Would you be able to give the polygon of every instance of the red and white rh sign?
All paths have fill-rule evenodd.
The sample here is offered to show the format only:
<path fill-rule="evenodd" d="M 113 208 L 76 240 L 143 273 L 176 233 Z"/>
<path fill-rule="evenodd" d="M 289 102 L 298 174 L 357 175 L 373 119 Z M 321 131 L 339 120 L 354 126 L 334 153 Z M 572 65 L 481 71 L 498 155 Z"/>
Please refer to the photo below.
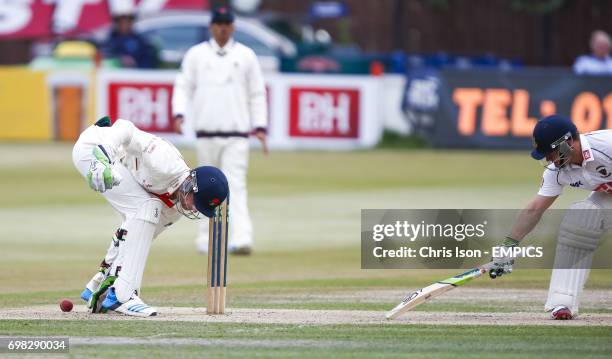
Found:
<path fill-rule="evenodd" d="M 122 118 L 132 121 L 139 129 L 150 132 L 172 133 L 171 110 L 172 83 L 125 83 L 113 82 L 108 85 L 108 93 L 109 115 L 112 119 Z"/>
<path fill-rule="evenodd" d="M 291 87 L 289 95 L 290 106 L 289 133 L 290 137 L 318 137 L 341 138 L 359 138 L 359 110 L 360 93 L 358 89 L 354 89 Z"/>

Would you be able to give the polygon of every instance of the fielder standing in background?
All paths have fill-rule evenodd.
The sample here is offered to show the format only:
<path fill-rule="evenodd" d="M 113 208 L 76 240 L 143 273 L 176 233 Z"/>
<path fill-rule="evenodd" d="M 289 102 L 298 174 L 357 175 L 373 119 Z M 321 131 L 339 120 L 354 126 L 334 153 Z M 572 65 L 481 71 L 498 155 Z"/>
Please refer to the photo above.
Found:
<path fill-rule="evenodd" d="M 233 254 L 250 255 L 253 246 L 252 224 L 248 209 L 246 181 L 249 157 L 249 136 L 252 132 L 261 141 L 266 154 L 267 108 L 265 86 L 261 69 L 255 54 L 251 49 L 237 42 L 232 38 L 234 17 L 228 7 L 219 7 L 213 11 L 210 27 L 211 39 L 190 48 L 183 60 L 180 73 L 175 82 L 172 102 L 175 128 L 176 133 L 182 133 L 182 124 L 189 105 L 197 138 L 197 153 L 199 165 L 210 165 L 220 167 L 228 178 L 231 195 L 229 211 L 233 217 L 230 225 L 228 251 Z M 208 249 L 208 221 L 200 221 L 197 242 L 198 251 L 205 254 Z"/>
<path fill-rule="evenodd" d="M 545 210 L 549 208 L 567 185 L 592 192 L 587 198 L 571 205 L 564 216 L 559 229 L 555 258 L 545 310 L 550 312 L 552 318 L 558 320 L 571 319 L 577 315 L 579 310 L 579 298 L 589 274 L 594 253 L 605 231 L 612 228 L 612 129 L 579 134 L 576 127 L 569 119 L 556 115 L 552 115 L 544 118 L 537 123 L 533 132 L 534 149 L 531 154 L 534 159 L 542 161 L 545 167 L 540 189 L 535 197 L 520 213 L 510 234 L 502 245 L 514 248 L 536 226 Z M 490 272 L 490 277 L 495 278 L 512 271 L 513 259 L 508 257 L 493 258 L 495 266 Z"/>

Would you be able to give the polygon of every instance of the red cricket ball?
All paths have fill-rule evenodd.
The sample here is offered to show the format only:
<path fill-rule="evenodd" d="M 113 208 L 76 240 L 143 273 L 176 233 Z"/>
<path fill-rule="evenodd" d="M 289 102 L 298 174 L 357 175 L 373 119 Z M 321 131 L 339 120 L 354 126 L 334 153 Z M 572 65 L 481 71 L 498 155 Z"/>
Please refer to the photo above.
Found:
<path fill-rule="evenodd" d="M 63 312 L 70 312 L 73 308 L 73 302 L 67 299 L 62 299 L 59 304 L 60 308 Z"/>

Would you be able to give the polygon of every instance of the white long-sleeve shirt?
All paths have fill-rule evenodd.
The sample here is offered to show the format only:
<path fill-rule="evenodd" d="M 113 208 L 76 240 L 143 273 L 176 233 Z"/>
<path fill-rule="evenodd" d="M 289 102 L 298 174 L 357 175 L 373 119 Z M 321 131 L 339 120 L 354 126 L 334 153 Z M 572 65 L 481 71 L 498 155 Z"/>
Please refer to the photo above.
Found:
<path fill-rule="evenodd" d="M 234 132 L 249 133 L 254 128 L 267 127 L 267 108 L 265 86 L 261 69 L 255 54 L 251 49 L 231 39 L 222 49 L 213 39 L 194 46 L 187 52 L 183 60 L 180 73 L 176 78 L 172 102 L 173 115 L 185 115 L 189 103 L 192 107 L 194 118 L 194 127 L 195 131 L 220 132 Z"/>
<path fill-rule="evenodd" d="M 179 151 L 170 143 L 156 136 L 138 129 L 130 121 L 118 119 L 111 127 L 101 127 L 93 125 L 83 131 L 73 149 L 73 161 L 79 170 L 86 169 L 89 163 L 94 159 L 93 148 L 100 145 L 110 158 L 111 162 L 119 162 L 127 168 L 139 184 L 148 192 L 159 195 L 174 193 L 180 185 L 189 175 L 190 170 Z"/>

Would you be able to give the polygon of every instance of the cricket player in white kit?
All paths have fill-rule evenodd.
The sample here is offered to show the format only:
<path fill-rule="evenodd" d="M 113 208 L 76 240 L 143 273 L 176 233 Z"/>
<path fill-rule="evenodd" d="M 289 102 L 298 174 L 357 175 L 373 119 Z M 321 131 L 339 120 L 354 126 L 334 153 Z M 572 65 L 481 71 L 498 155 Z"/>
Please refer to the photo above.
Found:
<path fill-rule="evenodd" d="M 206 166 L 190 169 L 177 149 L 167 141 L 138 129 L 129 121 L 118 119 L 112 126 L 109 118 L 105 117 L 86 129 L 80 136 L 73 149 L 73 161 L 80 174 L 86 178 L 90 187 L 103 195 L 109 203 L 121 216 L 121 224 L 114 236 L 99 271 L 87 284 L 81 296 L 93 313 L 111 310 L 134 316 L 146 317 L 157 315 L 157 310 L 145 304 L 139 297 L 142 278 L 151 243 L 162 231 L 180 218 L 182 214 L 190 218 L 198 218 L 200 213 L 209 217 L 213 215 L 214 208 L 226 199 L 229 193 L 227 179 L 218 168 Z"/>
<path fill-rule="evenodd" d="M 599 243 L 604 232 L 612 227 L 612 129 L 579 134 L 575 125 L 567 118 L 555 114 L 541 119 L 534 128 L 533 137 L 535 148 L 531 154 L 534 159 L 543 161 L 546 165 L 540 189 L 537 195 L 520 213 L 510 235 L 506 239 L 502 245 L 511 247 L 515 246 L 536 226 L 545 210 L 549 208 L 567 185 L 589 191 L 590 195 L 583 200 L 572 204 L 566 213 L 559 229 L 555 258 L 545 310 L 550 312 L 553 319 L 571 319 L 579 313 L 579 298 L 590 271 L 593 254 Z M 513 259 L 507 258 L 494 258 L 495 266 L 489 273 L 492 279 L 512 271 Z"/>
<path fill-rule="evenodd" d="M 181 69 L 174 86 L 172 104 L 176 131 L 180 133 L 184 115 L 190 106 L 197 138 L 197 152 L 199 164 L 217 166 L 227 175 L 232 196 L 229 211 L 233 214 L 229 230 L 229 252 L 236 254 L 250 254 L 252 246 L 252 224 L 248 209 L 246 181 L 249 157 L 249 136 L 253 131 L 267 153 L 266 141 L 267 111 L 265 86 L 261 69 L 255 54 L 251 49 L 233 40 L 231 36 L 233 32 L 233 15 L 227 7 L 220 7 L 214 10 L 209 28 L 212 38 L 189 49 L 182 62 Z M 208 221 L 200 221 L 199 232 L 197 238 L 198 250 L 203 253 L 207 251 L 208 235 Z"/>

